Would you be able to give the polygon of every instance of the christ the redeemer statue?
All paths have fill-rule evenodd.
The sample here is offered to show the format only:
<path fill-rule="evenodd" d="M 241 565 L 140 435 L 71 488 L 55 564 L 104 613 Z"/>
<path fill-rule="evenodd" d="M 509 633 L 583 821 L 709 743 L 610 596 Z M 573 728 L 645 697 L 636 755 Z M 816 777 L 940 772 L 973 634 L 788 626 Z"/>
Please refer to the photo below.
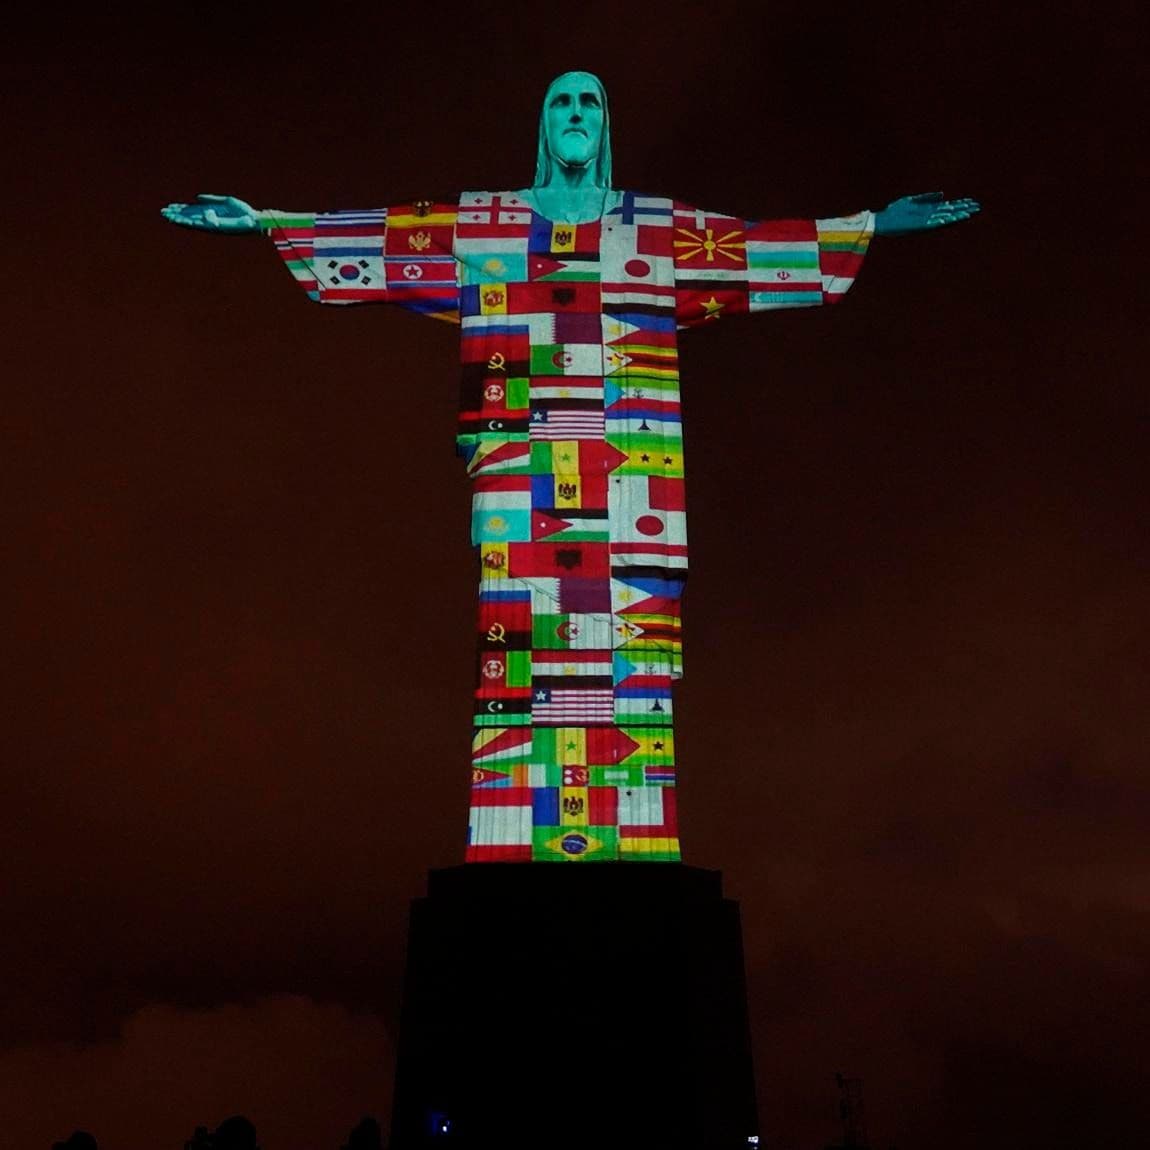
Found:
<path fill-rule="evenodd" d="M 163 209 L 174 223 L 229 233 L 266 232 L 310 299 L 331 304 L 390 302 L 460 325 L 463 380 L 458 445 L 474 485 L 472 534 L 480 566 L 477 678 L 467 861 L 678 861 L 671 685 L 681 674 L 680 599 L 688 567 L 676 332 L 738 314 L 835 302 L 851 287 L 872 236 L 936 228 L 974 215 L 977 203 L 932 195 L 904 197 L 882 211 L 821 220 L 746 221 L 663 198 L 613 190 L 606 94 L 594 75 L 570 71 L 550 84 L 542 110 L 535 184 L 519 191 L 463 193 L 456 202 L 415 201 L 384 209 L 322 213 L 257 210 L 233 196 L 207 196 Z"/>

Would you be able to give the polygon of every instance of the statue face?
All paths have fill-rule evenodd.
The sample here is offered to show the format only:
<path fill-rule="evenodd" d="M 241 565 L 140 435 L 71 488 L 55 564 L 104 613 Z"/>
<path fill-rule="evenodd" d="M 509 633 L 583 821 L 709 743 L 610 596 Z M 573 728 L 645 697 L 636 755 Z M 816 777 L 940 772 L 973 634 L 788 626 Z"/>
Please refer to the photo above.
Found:
<path fill-rule="evenodd" d="M 604 102 L 598 81 L 587 73 L 571 72 L 557 78 L 549 88 L 546 100 L 545 119 L 549 153 L 559 163 L 568 167 L 582 167 L 596 159 L 599 150 L 604 118 Z"/>

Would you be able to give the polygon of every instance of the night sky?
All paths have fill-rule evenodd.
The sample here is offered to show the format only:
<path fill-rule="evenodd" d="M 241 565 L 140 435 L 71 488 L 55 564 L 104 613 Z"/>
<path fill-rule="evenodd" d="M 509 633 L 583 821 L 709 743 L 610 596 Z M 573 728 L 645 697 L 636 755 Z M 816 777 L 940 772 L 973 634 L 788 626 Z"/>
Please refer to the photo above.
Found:
<path fill-rule="evenodd" d="M 467 540 L 470 489 L 453 451 L 457 331 L 398 310 L 309 305 L 264 240 L 200 235 L 163 223 L 158 208 L 201 191 L 237 193 L 262 208 L 362 207 L 531 180 L 539 99 L 553 74 L 578 66 L 602 75 L 612 103 L 616 184 L 752 218 L 841 214 L 935 188 L 983 200 L 981 218 L 924 238 L 880 239 L 841 307 L 736 319 L 682 340 L 693 574 L 685 605 L 686 676 L 677 697 L 685 861 L 719 870 L 742 906 L 762 1129 L 773 1150 L 815 1150 L 839 1135 L 834 1071 L 863 1076 L 872 1143 L 881 1148 L 1127 1147 L 1150 1127 L 1144 1056 L 1150 1034 L 1150 864 L 1146 321 L 1135 110 L 1144 98 L 1133 5 L 941 3 L 479 4 L 455 8 L 347 0 L 299 14 L 222 5 L 42 11 L 8 50 L 5 448 L 0 457 L 7 595 L 0 870 L 0 1145 L 38 1150 L 84 1126 L 109 1150 L 176 1150 L 196 1125 L 246 1112 L 268 1150 L 334 1150 L 364 1112 L 388 1117 L 407 909 L 430 868 L 461 862 L 467 803 L 475 565 Z"/>

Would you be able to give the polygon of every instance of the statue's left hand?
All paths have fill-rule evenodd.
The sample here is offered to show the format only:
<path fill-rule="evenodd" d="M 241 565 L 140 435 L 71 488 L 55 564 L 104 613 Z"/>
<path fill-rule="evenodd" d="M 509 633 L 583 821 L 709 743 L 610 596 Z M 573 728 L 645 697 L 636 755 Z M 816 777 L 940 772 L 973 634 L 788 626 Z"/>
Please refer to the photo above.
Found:
<path fill-rule="evenodd" d="M 950 225 L 970 218 L 980 211 L 980 203 L 970 198 L 945 200 L 941 191 L 900 197 L 875 215 L 875 235 L 903 235 Z"/>

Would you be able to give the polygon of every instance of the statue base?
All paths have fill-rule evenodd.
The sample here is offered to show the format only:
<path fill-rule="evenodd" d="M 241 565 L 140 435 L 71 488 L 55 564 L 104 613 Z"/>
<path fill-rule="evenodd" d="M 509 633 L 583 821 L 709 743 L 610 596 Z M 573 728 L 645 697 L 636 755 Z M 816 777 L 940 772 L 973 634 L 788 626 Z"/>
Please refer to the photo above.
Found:
<path fill-rule="evenodd" d="M 428 896 L 413 901 L 396 1071 L 391 1147 L 396 1150 L 443 1146 L 508 1150 L 568 1146 L 703 1150 L 743 1150 L 758 1143 L 757 1124 L 738 905 L 722 895 L 720 872 L 659 863 L 512 864 L 491 863 L 431 871 Z"/>

